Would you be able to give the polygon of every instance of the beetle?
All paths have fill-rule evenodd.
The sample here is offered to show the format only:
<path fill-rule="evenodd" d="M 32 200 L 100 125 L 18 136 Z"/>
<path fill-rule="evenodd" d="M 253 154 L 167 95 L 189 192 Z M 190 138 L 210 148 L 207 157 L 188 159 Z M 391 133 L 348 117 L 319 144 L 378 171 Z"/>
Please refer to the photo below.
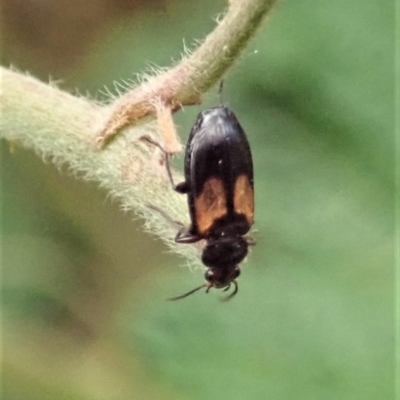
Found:
<path fill-rule="evenodd" d="M 179 243 L 194 243 L 205 239 L 201 260 L 208 269 L 205 273 L 205 283 L 182 295 L 168 299 L 173 300 L 182 299 L 203 288 L 208 292 L 212 288 L 224 288 L 225 292 L 233 284 L 235 289 L 226 299 L 232 298 L 238 291 L 237 279 L 240 274 L 239 264 L 247 255 L 249 245 L 255 244 L 252 238 L 245 237 L 254 222 L 254 188 L 253 165 L 251 150 L 245 133 L 234 113 L 223 104 L 200 112 L 191 130 L 186 147 L 184 163 L 184 181 L 175 186 L 169 163 L 170 155 L 157 143 L 147 138 L 146 139 L 159 147 L 165 153 L 167 173 L 173 189 L 179 193 L 187 195 L 191 223 L 189 227 L 180 229 L 174 240 Z"/>
<path fill-rule="evenodd" d="M 200 112 L 190 133 L 186 147 L 184 165 L 184 181 L 176 185 L 174 184 L 169 164 L 169 155 L 166 153 L 166 166 L 169 178 L 175 191 L 182 194 L 187 194 L 191 226 L 180 229 L 175 239 L 177 243 L 194 243 L 204 239 L 206 242 L 201 259 L 204 265 L 208 268 L 205 274 L 206 283 L 180 296 L 174 297 L 168 300 L 181 299 L 203 288 L 208 292 L 212 288 L 224 288 L 228 290 L 232 283 L 235 287 L 228 299 L 234 296 L 238 290 L 237 278 L 240 274 L 239 264 L 248 254 L 248 246 L 254 244 L 253 239 L 245 237 L 254 222 L 254 188 L 253 165 L 251 150 L 245 133 L 234 113 L 225 106 L 221 105 Z"/>

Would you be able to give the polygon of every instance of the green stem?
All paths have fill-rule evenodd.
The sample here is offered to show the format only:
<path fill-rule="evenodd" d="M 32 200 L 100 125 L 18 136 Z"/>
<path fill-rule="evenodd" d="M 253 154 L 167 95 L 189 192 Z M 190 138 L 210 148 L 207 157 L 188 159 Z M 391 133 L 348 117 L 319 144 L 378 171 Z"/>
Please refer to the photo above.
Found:
<path fill-rule="evenodd" d="M 98 133 L 107 130 L 107 126 L 113 125 L 113 132 L 131 122 L 124 112 L 150 107 L 154 112 L 154 100 L 161 97 L 168 105 L 191 103 L 213 85 L 234 62 L 276 0 L 231 0 L 230 8 L 224 18 L 196 51 L 175 67 L 115 101 L 110 107 L 99 106 L 84 98 L 78 98 L 60 90 L 53 85 L 43 83 L 31 77 L 0 67 L 1 86 L 0 101 L 1 110 L 0 137 L 35 151 L 40 156 L 52 162 L 58 167 L 65 166 L 83 179 L 96 181 L 120 201 L 123 209 L 134 212 L 145 218 L 148 228 L 163 239 L 177 252 L 193 260 L 198 258 L 196 246 L 178 246 L 171 240 L 175 235 L 177 227 L 173 221 L 188 222 L 182 220 L 182 215 L 188 216 L 185 199 L 171 190 L 164 168 L 154 156 L 156 149 L 137 139 L 144 135 L 154 136 L 157 129 L 155 122 L 148 122 L 131 128 L 100 152 L 94 148 Z M 157 209 L 162 209 L 164 213 L 157 213 Z M 150 98 L 148 93 L 157 93 Z"/>

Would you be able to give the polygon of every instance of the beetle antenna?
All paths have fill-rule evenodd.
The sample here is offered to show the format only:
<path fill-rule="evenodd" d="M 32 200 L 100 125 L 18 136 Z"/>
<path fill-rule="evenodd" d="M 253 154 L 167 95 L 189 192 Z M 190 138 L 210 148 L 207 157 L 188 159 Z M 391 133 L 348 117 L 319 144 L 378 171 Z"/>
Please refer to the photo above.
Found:
<path fill-rule="evenodd" d="M 204 283 L 204 284 L 182 295 L 175 297 L 166 299 L 169 301 L 173 301 L 182 299 L 196 292 L 201 289 L 206 287 L 208 288 L 207 291 L 207 293 L 210 287 L 207 283 Z"/>
<path fill-rule="evenodd" d="M 238 292 L 238 282 L 237 284 L 236 280 L 234 280 L 230 283 L 233 283 L 235 287 L 233 292 L 229 295 L 226 297 L 221 299 L 221 301 L 227 301 L 233 298 Z"/>
<path fill-rule="evenodd" d="M 219 87 L 218 93 L 220 100 L 220 105 L 222 106 L 224 105 L 223 96 L 223 92 L 224 80 L 221 80 Z"/>

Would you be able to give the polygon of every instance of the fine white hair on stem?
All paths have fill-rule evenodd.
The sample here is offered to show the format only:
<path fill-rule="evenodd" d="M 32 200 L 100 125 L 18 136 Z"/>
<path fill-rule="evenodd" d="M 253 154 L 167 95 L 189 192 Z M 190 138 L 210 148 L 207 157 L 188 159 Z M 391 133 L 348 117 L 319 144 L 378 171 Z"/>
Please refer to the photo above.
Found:
<path fill-rule="evenodd" d="M 184 47 L 186 55 L 178 64 L 169 69 L 154 68 L 151 74 L 137 74 L 137 82 L 129 82 L 127 93 L 117 96 L 105 86 L 103 90 L 112 103 L 105 105 L 81 96 L 74 96 L 61 90 L 52 82 L 45 84 L 26 74 L 0 67 L 0 102 L 1 106 L 0 137 L 36 152 L 43 160 L 50 161 L 59 168 L 67 166 L 69 171 L 81 179 L 96 182 L 121 203 L 121 208 L 143 218 L 148 230 L 162 238 L 173 251 L 184 256 L 190 263 L 198 261 L 198 245 L 184 246 L 173 243 L 177 227 L 147 205 L 164 210 L 172 219 L 186 223 L 188 216 L 185 198 L 171 190 L 164 166 L 154 156 L 154 147 L 147 146 L 138 139 L 147 135 L 159 140 L 157 125 L 154 120 L 157 110 L 154 106 L 154 99 L 160 99 L 170 114 L 185 106 L 199 103 L 203 94 L 222 79 L 223 75 L 239 56 L 276 0 L 243 0 L 230 2 L 229 8 L 214 30 L 200 43 L 199 47 L 191 52 Z M 104 147 L 106 140 L 118 133 L 124 130 L 102 150 L 96 149 L 95 142 Z M 118 88 L 125 90 L 126 85 L 117 83 Z"/>

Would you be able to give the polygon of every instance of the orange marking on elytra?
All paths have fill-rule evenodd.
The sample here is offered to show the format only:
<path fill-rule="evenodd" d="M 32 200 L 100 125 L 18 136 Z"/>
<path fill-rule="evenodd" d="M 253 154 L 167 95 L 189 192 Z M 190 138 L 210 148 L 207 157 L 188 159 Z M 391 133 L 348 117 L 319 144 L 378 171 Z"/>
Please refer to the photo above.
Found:
<path fill-rule="evenodd" d="M 210 178 L 204 184 L 202 192 L 195 198 L 195 208 L 196 220 L 198 228 L 198 232 L 201 234 L 206 234 L 216 220 L 227 214 L 226 195 L 223 183 L 220 179 L 214 178 Z"/>
<path fill-rule="evenodd" d="M 235 183 L 234 194 L 234 209 L 236 213 L 244 215 L 251 226 L 254 222 L 254 193 L 253 188 L 249 180 L 247 175 L 243 174 L 238 177 Z"/>

